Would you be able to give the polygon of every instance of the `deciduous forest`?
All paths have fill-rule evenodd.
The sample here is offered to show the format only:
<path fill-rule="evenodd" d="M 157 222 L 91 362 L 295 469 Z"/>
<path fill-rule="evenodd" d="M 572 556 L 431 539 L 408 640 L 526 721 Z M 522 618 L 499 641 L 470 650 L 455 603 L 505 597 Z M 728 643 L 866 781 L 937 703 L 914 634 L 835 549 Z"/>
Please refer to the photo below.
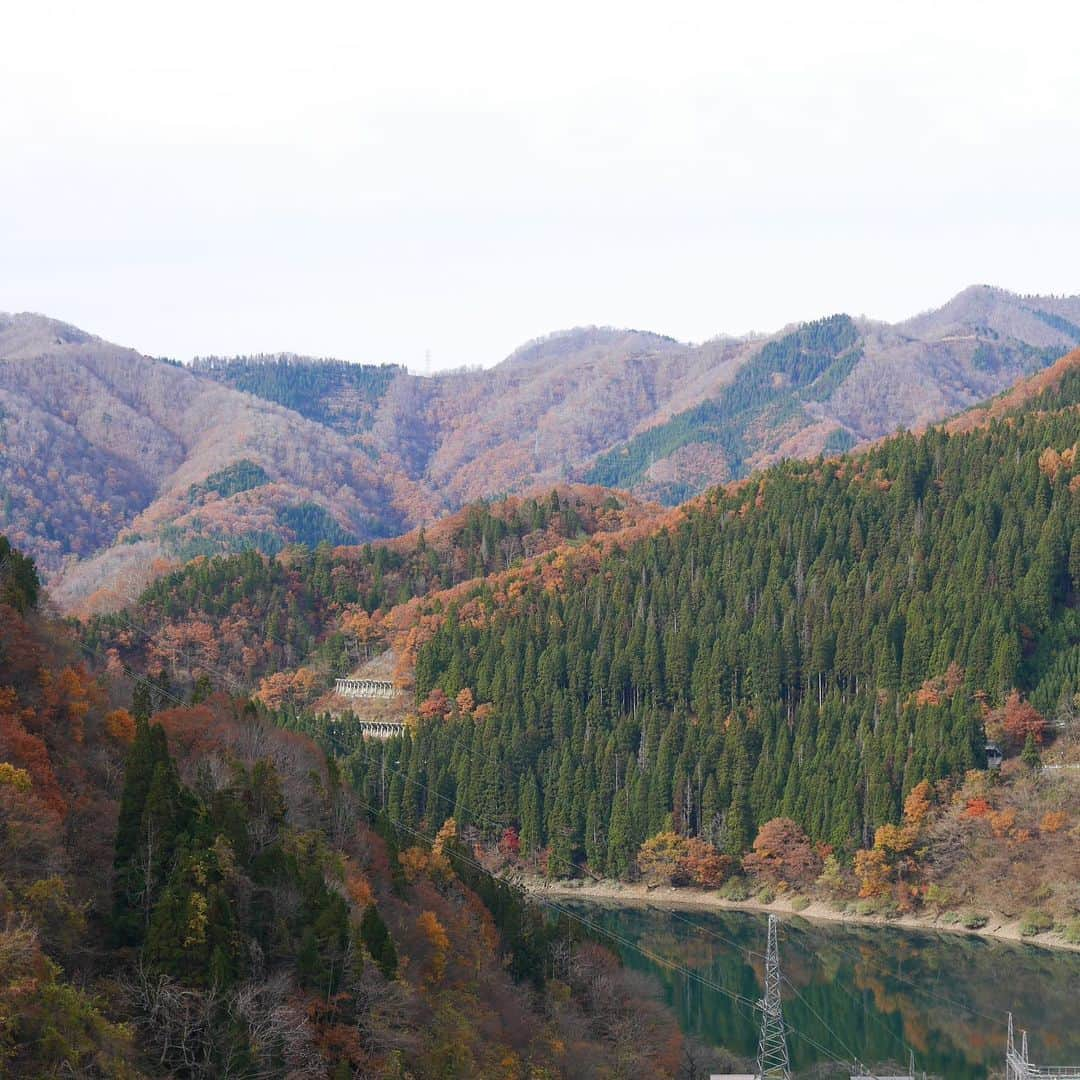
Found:
<path fill-rule="evenodd" d="M 144 1077 L 409 1077 L 673 1076 L 682 1055 L 682 1038 L 645 983 L 574 926 L 548 920 L 480 868 L 447 820 L 435 837 L 401 831 L 349 788 L 337 766 L 307 737 L 282 729 L 256 704 L 224 694 L 181 696 L 166 678 L 113 677 L 86 664 L 86 649 L 65 628 L 37 611 L 38 583 L 32 564 L 0 540 L 0 1039 L 0 1072 L 14 1076 Z"/>

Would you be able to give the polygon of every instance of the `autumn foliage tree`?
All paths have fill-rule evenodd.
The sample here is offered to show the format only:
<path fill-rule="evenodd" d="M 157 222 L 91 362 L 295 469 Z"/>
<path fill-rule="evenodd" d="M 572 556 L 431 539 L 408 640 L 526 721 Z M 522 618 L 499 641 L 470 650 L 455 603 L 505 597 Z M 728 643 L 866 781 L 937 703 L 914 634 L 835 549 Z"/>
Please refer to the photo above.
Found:
<path fill-rule="evenodd" d="M 917 849 L 921 833 L 933 811 L 932 787 L 928 782 L 922 781 L 912 789 L 905 801 L 902 825 L 886 824 L 876 829 L 873 848 L 855 852 L 854 869 L 859 882 L 859 895 L 863 898 L 881 898 L 891 891 L 904 908 L 911 904 L 911 883 L 920 871 Z"/>
<path fill-rule="evenodd" d="M 988 728 L 992 730 L 995 725 L 999 726 L 1012 750 L 1018 750 L 1023 747 L 1029 735 L 1037 745 L 1042 745 L 1046 730 L 1046 721 L 1042 714 L 1029 702 L 1023 699 L 1016 689 L 1010 692 L 1001 708 L 993 712 L 988 720 Z"/>
<path fill-rule="evenodd" d="M 441 688 L 435 688 L 421 703 L 418 710 L 421 717 L 426 720 L 442 719 L 452 711 L 453 704 Z"/>
<path fill-rule="evenodd" d="M 445 974 L 447 959 L 450 949 L 450 942 L 445 929 L 433 911 L 423 911 L 418 920 L 418 926 L 425 938 L 429 954 L 428 958 L 426 978 L 429 982 L 436 983 L 441 982 Z"/>
<path fill-rule="evenodd" d="M 652 882 L 684 886 L 690 885 L 712 889 L 722 884 L 730 872 L 731 859 L 706 842 L 696 837 L 686 838 L 672 831 L 664 831 L 646 840 L 638 850 L 636 861 L 639 870 L 645 879 Z"/>
<path fill-rule="evenodd" d="M 814 880 L 821 871 L 822 861 L 803 829 L 789 818 L 776 818 L 765 823 L 759 831 L 753 845 L 753 850 L 743 858 L 744 869 L 758 877 L 774 885 L 803 886 Z"/>

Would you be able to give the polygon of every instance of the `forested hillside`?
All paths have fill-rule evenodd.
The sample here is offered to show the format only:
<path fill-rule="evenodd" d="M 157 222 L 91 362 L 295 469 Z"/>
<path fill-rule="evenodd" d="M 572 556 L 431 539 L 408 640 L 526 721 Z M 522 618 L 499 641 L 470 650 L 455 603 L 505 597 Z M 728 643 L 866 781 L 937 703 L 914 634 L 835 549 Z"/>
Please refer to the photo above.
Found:
<path fill-rule="evenodd" d="M 399 832 L 351 790 L 338 769 L 309 738 L 275 727 L 267 713 L 249 701 L 197 687 L 190 700 L 160 676 L 151 680 L 96 662 L 94 653 L 34 609 L 39 588 L 33 565 L 0 539 L 0 1069 L 3 1076 L 312 1078 L 396 1078 L 675 1077 L 683 1044 L 672 1017 L 653 1001 L 651 988 L 573 926 L 543 916 L 477 866 L 447 821 L 438 834 Z"/>
<path fill-rule="evenodd" d="M 281 355 L 227 358 L 217 357 L 199 357 L 192 362 L 192 369 L 230 387 L 282 405 L 307 418 L 332 427 L 349 437 L 369 429 L 374 420 L 377 406 L 392 381 L 406 370 L 395 365 L 365 365 L 333 360 L 318 360 L 285 354 Z"/>
<path fill-rule="evenodd" d="M 982 768 L 988 726 L 1010 752 L 1037 756 L 1049 719 L 1072 714 L 1080 652 L 1080 617 L 1074 603 L 1080 583 L 1079 353 L 1056 367 L 1041 396 L 963 433 L 940 428 L 888 440 L 867 453 L 835 460 L 785 463 L 687 509 L 684 522 L 607 559 L 597 571 L 537 580 L 497 606 L 483 585 L 446 617 L 418 657 L 416 676 L 422 715 L 437 717 L 394 746 L 403 773 L 382 789 L 373 770 L 361 776 L 361 788 L 404 822 L 438 822 L 451 812 L 491 836 L 513 827 L 524 853 L 560 876 L 581 868 L 612 877 L 628 873 L 647 838 L 668 833 L 701 842 L 712 858 L 742 856 L 764 823 L 782 817 L 841 857 L 874 844 L 882 826 L 901 822 L 906 799 L 921 782 L 961 781 L 966 771 Z"/>
<path fill-rule="evenodd" d="M 114 607 L 163 570 L 201 554 L 259 549 L 272 552 L 291 542 L 343 542 L 397 534 L 435 509 L 397 470 L 377 466 L 370 455 L 330 429 L 280 405 L 237 392 L 173 363 L 146 357 L 40 316 L 0 316 L 0 528 L 46 572 L 54 598 L 66 609 Z"/>
<path fill-rule="evenodd" d="M 844 380 L 859 359 L 859 333 L 853 321 L 844 314 L 808 324 L 778 339 L 769 342 L 737 372 L 730 385 L 717 397 L 635 437 L 628 444 L 603 455 L 589 471 L 589 480 L 612 487 L 629 488 L 640 486 L 647 472 L 656 462 L 693 443 L 714 447 L 722 456 L 731 477 L 741 476 L 751 452 L 746 440 L 752 425 L 765 424 L 777 430 L 794 413 L 800 413 L 803 398 L 823 401 Z M 679 502 L 693 494 L 698 487 L 689 481 L 667 487 L 663 493 L 667 503 Z M 847 435 L 847 446 L 855 440 Z M 843 444 L 828 448 L 845 449 Z"/>
<path fill-rule="evenodd" d="M 671 504 L 787 457 L 808 458 L 942 419 L 999 392 L 1080 343 L 1080 297 L 1026 297 L 980 285 L 966 290 L 939 309 L 892 326 L 840 314 L 762 335 L 719 337 L 695 346 L 643 331 L 589 327 L 565 331 L 528 343 L 496 366 L 418 377 L 395 365 L 363 365 L 285 355 L 201 359 L 190 367 L 137 354 L 40 315 L 0 316 L 0 528 L 37 560 L 61 609 L 81 614 L 121 607 L 158 575 L 196 556 L 259 550 L 271 555 L 289 543 L 360 542 L 401 533 L 480 499 L 588 479 Z"/>
<path fill-rule="evenodd" d="M 394 540 L 361 546 L 293 546 L 272 557 L 256 551 L 198 559 L 154 582 L 131 604 L 118 611 L 90 618 L 80 632 L 88 645 L 144 672 L 166 671 L 172 682 L 188 691 L 198 682 L 253 692 L 267 676 L 263 694 L 273 704 L 304 705 L 322 694 L 332 682 L 390 643 L 384 617 L 397 606 L 519 564 L 560 546 L 649 521 L 660 509 L 628 497 L 620 501 L 603 489 L 564 485 L 540 495 L 476 503 L 432 526 Z"/>

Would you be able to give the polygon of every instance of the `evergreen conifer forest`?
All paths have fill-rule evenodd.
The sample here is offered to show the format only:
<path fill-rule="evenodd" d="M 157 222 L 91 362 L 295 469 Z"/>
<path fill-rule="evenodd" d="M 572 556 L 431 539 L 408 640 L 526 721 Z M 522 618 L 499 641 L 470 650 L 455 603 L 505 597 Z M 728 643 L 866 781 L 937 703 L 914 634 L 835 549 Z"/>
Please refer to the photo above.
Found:
<path fill-rule="evenodd" d="M 546 849 L 549 874 L 625 875 L 644 840 L 667 831 L 706 841 L 732 858 L 746 853 L 760 826 L 774 818 L 792 819 L 813 840 L 846 855 L 873 842 L 877 827 L 901 821 L 906 796 L 921 782 L 959 781 L 968 770 L 985 768 L 985 717 L 1004 703 L 1027 698 L 1047 714 L 1071 703 L 1080 651 L 1080 621 L 1073 603 L 1080 577 L 1075 445 L 1080 437 L 1080 381 L 1074 372 L 1026 408 L 969 431 L 900 435 L 859 456 L 781 464 L 731 490 L 716 490 L 688 510 L 684 522 L 608 557 L 596 572 L 529 586 L 511 605 L 496 606 L 484 584 L 470 596 L 469 619 L 452 608 L 416 659 L 417 700 L 452 700 L 467 687 L 479 707 L 467 716 L 449 708 L 442 723 L 422 723 L 389 751 L 401 764 L 385 792 L 388 813 L 408 823 L 469 820 L 487 835 L 518 828 L 524 855 Z M 354 764 L 360 789 L 378 799 L 377 763 L 361 754 Z"/>

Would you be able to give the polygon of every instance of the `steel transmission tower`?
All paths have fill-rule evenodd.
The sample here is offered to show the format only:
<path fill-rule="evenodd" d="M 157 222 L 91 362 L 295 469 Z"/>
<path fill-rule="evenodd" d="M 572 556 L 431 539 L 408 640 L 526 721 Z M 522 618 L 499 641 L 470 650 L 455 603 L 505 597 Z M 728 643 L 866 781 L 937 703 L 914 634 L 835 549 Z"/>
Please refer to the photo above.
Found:
<path fill-rule="evenodd" d="M 768 922 L 768 944 L 765 969 L 765 995 L 758 1005 L 762 1012 L 762 1021 L 757 1060 L 757 1069 L 759 1080 L 790 1080 L 791 1074 L 781 999 L 781 974 L 777 940 L 776 917 L 770 914 Z"/>

